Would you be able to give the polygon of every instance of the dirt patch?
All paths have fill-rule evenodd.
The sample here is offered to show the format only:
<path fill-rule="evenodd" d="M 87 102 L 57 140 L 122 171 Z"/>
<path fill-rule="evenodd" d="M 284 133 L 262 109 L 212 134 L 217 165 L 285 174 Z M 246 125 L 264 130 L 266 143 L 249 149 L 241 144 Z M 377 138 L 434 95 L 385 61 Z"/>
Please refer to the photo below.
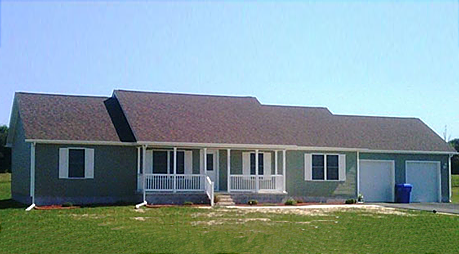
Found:
<path fill-rule="evenodd" d="M 151 217 L 134 217 L 130 218 L 138 221 L 144 221 L 150 218 Z"/>

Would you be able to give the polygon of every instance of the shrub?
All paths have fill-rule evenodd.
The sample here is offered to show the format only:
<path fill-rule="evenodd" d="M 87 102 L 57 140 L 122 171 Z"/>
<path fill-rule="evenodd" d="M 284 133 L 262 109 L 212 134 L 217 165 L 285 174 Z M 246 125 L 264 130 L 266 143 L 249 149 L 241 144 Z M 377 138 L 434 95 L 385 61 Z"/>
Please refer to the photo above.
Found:
<path fill-rule="evenodd" d="M 296 201 L 298 204 L 303 203 L 305 202 L 301 199 L 296 199 Z"/>
<path fill-rule="evenodd" d="M 214 198 L 214 203 L 218 203 L 220 200 L 220 196 L 219 195 L 215 195 Z"/>
<path fill-rule="evenodd" d="M 345 202 L 345 204 L 353 204 L 357 203 L 356 199 L 347 199 Z"/>
<path fill-rule="evenodd" d="M 297 203 L 294 199 L 290 198 L 285 202 L 285 205 L 296 205 Z"/>
<path fill-rule="evenodd" d="M 74 205 L 70 202 L 66 202 L 62 204 L 62 207 L 71 207 Z"/>
<path fill-rule="evenodd" d="M 193 205 L 193 202 L 189 201 L 185 201 L 183 204 L 187 206 L 189 206 Z"/>
<path fill-rule="evenodd" d="M 250 205 L 257 205 L 258 203 L 258 201 L 256 200 L 249 200 L 248 203 Z"/>

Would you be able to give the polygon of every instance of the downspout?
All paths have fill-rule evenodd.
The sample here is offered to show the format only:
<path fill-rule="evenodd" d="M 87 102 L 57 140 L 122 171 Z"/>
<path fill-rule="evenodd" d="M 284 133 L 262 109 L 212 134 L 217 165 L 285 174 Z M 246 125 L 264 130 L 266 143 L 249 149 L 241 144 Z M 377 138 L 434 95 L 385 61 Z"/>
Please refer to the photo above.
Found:
<path fill-rule="evenodd" d="M 29 211 L 33 209 L 36 205 L 35 204 L 35 153 L 36 143 L 32 141 L 31 145 L 30 172 L 30 195 L 32 199 L 32 204 L 28 207 L 27 207 L 25 211 Z"/>
<path fill-rule="evenodd" d="M 146 196 L 146 181 L 145 177 L 146 169 L 146 150 L 147 146 L 143 144 L 142 149 L 142 185 L 143 189 L 142 192 L 143 198 L 143 202 L 136 205 L 135 208 L 138 209 L 143 206 L 147 205 Z"/>

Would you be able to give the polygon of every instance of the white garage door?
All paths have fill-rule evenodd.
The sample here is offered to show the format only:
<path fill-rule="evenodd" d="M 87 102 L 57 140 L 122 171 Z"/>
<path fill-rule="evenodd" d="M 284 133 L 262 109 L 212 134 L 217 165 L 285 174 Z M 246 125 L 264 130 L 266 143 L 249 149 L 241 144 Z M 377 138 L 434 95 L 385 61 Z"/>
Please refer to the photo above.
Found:
<path fill-rule="evenodd" d="M 394 170 L 394 161 L 388 160 L 360 160 L 359 167 L 359 179 L 360 193 L 362 193 L 365 201 L 370 202 L 393 202 L 394 194 L 394 185 L 395 181 Z"/>
<path fill-rule="evenodd" d="M 440 162 L 436 161 L 406 161 L 406 183 L 412 184 L 413 188 L 411 194 L 411 202 L 440 202 L 440 188 L 441 184 L 440 175 Z"/>

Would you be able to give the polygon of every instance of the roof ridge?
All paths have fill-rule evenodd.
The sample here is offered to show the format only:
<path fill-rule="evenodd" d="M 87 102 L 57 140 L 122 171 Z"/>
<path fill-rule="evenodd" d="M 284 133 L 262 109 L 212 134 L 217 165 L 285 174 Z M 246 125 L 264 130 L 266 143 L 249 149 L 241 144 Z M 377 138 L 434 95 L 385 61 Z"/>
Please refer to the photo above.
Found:
<path fill-rule="evenodd" d="M 326 107 L 316 106 L 305 106 L 289 105 L 283 105 L 267 104 L 261 104 L 262 106 L 271 107 L 278 107 L 293 108 L 310 109 L 312 108 L 317 109 L 325 109 L 329 111 L 330 110 Z"/>
<path fill-rule="evenodd" d="M 106 98 L 104 99 L 110 98 L 109 96 L 105 96 L 89 95 L 80 95 L 64 94 L 48 93 L 30 92 L 15 92 L 15 94 L 33 95 L 51 96 L 68 97 L 75 97 L 98 98 Z"/>
<path fill-rule="evenodd" d="M 338 114 L 334 114 L 334 116 L 339 117 L 350 117 L 367 118 L 381 118 L 398 119 L 407 119 L 416 120 L 420 120 L 419 118 L 415 117 L 406 117 L 388 116 L 381 116 L 363 115 L 352 115 Z"/>
<path fill-rule="evenodd" d="M 190 96 L 209 97 L 217 97 L 222 98 L 220 97 L 232 98 L 236 98 L 240 99 L 251 98 L 255 99 L 258 101 L 257 97 L 253 96 L 225 95 L 221 95 L 201 94 L 184 93 L 170 92 L 166 92 L 146 91 L 133 90 L 119 89 L 115 89 L 114 92 L 118 91 L 121 92 L 137 93 L 156 94 L 170 95 L 185 96 Z"/>

